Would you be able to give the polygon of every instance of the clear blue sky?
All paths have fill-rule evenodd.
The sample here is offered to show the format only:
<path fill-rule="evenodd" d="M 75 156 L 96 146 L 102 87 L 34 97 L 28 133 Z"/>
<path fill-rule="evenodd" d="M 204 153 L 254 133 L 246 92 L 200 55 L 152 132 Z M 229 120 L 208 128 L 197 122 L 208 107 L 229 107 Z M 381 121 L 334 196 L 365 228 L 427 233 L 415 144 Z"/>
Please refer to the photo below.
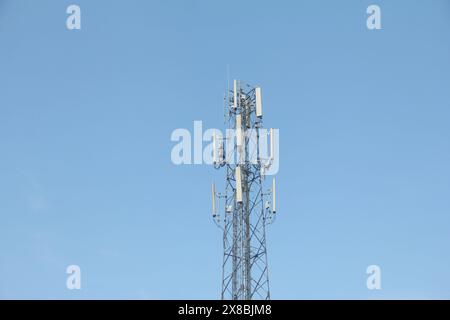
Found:
<path fill-rule="evenodd" d="M 177 128 L 192 128 L 194 120 L 203 120 L 205 127 L 223 127 L 223 97 L 228 63 L 233 77 L 263 86 L 266 125 L 280 129 L 279 209 L 277 222 L 268 229 L 269 268 L 273 299 L 346 298 L 366 299 L 393 298 L 450 298 L 450 2 L 446 0 L 422 1 L 236 1 L 174 1 L 0 0 L 0 298 L 88 298 L 214 299 L 220 296 L 222 236 L 210 218 L 210 181 L 221 181 L 224 174 L 204 165 L 175 167 L 170 160 L 170 133 Z M 82 31 L 66 30 L 66 7 L 76 2 L 82 9 Z M 366 28 L 366 7 L 375 2 L 382 10 L 382 30 L 370 31 Z M 382 291 L 369 291 L 366 287 L 366 268 L 375 263 L 382 269 Z M 82 268 L 82 290 L 66 290 L 66 266 L 76 264 Z"/>

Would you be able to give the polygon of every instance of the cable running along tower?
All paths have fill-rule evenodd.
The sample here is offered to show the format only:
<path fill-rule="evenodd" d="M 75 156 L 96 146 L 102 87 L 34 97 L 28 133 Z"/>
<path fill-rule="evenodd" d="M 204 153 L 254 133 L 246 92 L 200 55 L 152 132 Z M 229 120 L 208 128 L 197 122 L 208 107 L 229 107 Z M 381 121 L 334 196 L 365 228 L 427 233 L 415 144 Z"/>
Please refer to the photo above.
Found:
<path fill-rule="evenodd" d="M 212 186 L 212 212 L 214 221 L 223 232 L 223 261 L 221 298 L 228 300 L 270 300 L 269 279 L 266 240 L 266 226 L 274 221 L 276 209 L 276 201 L 275 178 L 271 180 L 269 189 L 264 189 L 266 174 L 274 159 L 274 129 L 267 130 L 263 128 L 263 121 L 261 88 L 251 86 L 240 81 L 234 79 L 232 89 L 228 89 L 225 98 L 225 121 L 228 127 L 225 137 L 214 133 L 213 140 L 213 162 L 216 169 L 224 168 L 226 173 L 225 184 L 225 192 L 217 192 L 214 182 Z"/>

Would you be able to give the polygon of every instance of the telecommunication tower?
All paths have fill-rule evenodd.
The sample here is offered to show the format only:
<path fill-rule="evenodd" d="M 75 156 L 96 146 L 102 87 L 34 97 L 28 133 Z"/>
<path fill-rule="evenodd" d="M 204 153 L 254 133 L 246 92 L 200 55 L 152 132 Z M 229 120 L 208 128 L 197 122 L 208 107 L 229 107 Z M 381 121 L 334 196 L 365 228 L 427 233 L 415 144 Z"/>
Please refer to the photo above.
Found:
<path fill-rule="evenodd" d="M 217 192 L 214 182 L 212 186 L 212 213 L 215 223 L 223 230 L 223 246 L 222 283 L 221 298 L 227 300 L 270 300 L 269 279 L 266 240 L 266 226 L 274 221 L 276 210 L 276 192 L 275 178 L 272 179 L 270 188 L 264 189 L 266 174 L 274 159 L 274 129 L 263 129 L 263 118 L 261 88 L 248 85 L 238 80 L 233 80 L 233 88 L 228 89 L 225 98 L 225 121 L 228 127 L 225 137 L 213 135 L 213 161 L 215 169 L 224 168 L 226 173 L 225 186 L 225 192 Z M 270 143 L 268 148 L 266 143 L 268 138 Z"/>

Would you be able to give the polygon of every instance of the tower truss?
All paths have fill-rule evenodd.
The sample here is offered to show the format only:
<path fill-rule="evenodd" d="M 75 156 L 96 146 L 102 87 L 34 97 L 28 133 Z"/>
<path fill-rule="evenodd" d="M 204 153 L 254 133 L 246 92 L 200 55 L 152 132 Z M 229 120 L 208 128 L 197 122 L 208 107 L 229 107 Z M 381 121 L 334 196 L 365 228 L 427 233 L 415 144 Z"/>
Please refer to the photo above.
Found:
<path fill-rule="evenodd" d="M 226 96 L 226 120 L 228 127 L 227 133 L 223 139 L 219 141 L 214 137 L 214 164 L 217 169 L 224 168 L 226 172 L 225 191 L 221 193 L 216 193 L 214 184 L 212 189 L 213 199 L 213 216 L 216 223 L 223 231 L 223 246 L 222 283 L 221 298 L 228 300 L 270 300 L 269 277 L 266 238 L 266 226 L 274 221 L 275 215 L 275 182 L 273 178 L 272 189 L 264 190 L 265 172 L 270 166 L 274 156 L 273 151 L 273 133 L 270 129 L 270 155 L 263 154 L 265 149 L 261 144 L 266 142 L 268 134 L 263 128 L 262 113 L 261 88 L 244 84 L 240 81 L 234 80 L 233 87 Z M 223 202 L 223 214 L 216 212 L 216 197 Z M 224 150 L 224 144 L 230 147 Z"/>

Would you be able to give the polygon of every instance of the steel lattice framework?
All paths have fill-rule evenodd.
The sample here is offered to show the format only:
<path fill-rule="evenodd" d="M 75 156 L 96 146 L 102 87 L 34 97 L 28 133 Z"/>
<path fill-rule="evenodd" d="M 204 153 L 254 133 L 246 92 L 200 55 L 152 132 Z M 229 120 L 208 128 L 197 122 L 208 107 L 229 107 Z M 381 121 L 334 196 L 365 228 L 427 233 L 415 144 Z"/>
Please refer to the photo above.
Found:
<path fill-rule="evenodd" d="M 214 215 L 216 223 L 223 229 L 223 266 L 221 299 L 233 300 L 270 299 L 269 280 L 266 239 L 266 226 L 273 221 L 275 215 L 274 202 L 271 209 L 269 200 L 273 190 L 264 191 L 264 172 L 268 159 L 264 158 L 260 152 L 260 136 L 262 128 L 262 115 L 257 103 L 261 104 L 260 97 L 257 93 L 258 88 L 243 84 L 235 79 L 233 88 L 226 96 L 226 115 L 229 131 L 236 132 L 237 143 L 223 155 L 223 160 L 214 163 L 216 168 L 224 167 L 226 171 L 226 181 L 225 192 L 216 194 L 213 185 L 213 197 L 223 198 L 224 205 L 224 215 Z M 227 135 L 224 141 L 229 141 L 234 138 Z"/>

